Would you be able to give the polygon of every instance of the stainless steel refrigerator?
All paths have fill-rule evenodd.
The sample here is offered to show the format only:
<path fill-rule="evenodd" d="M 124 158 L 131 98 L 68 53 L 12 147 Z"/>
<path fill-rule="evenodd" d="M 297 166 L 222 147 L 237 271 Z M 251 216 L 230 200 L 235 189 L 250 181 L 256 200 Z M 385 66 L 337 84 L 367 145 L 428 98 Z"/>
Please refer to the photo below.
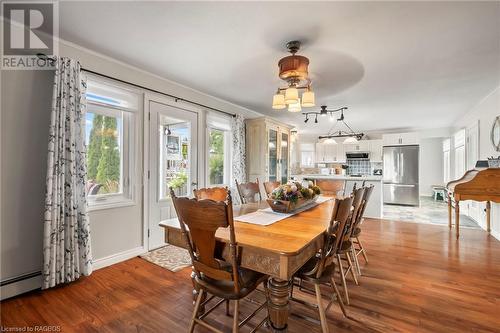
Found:
<path fill-rule="evenodd" d="M 419 145 L 410 145 L 408 146 L 383 146 L 383 161 L 384 165 L 383 174 L 383 201 L 387 204 L 393 204 L 419 206 Z"/>

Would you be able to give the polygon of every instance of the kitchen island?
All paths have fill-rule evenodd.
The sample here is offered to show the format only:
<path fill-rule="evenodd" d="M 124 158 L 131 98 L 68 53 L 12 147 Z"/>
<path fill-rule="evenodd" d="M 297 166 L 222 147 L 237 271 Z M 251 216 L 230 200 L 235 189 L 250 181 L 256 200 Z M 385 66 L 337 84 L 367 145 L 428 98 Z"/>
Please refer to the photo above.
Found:
<path fill-rule="evenodd" d="M 368 203 L 365 213 L 365 217 L 378 218 L 382 218 L 383 210 L 383 196 L 382 198 L 383 191 L 382 176 L 371 175 L 359 176 L 337 175 L 311 174 L 298 174 L 293 176 L 293 178 L 298 181 L 307 180 L 315 181 L 316 180 L 341 180 L 345 182 L 345 194 L 351 193 L 355 183 L 358 189 L 364 181 L 366 186 L 374 185 L 374 190 Z"/>

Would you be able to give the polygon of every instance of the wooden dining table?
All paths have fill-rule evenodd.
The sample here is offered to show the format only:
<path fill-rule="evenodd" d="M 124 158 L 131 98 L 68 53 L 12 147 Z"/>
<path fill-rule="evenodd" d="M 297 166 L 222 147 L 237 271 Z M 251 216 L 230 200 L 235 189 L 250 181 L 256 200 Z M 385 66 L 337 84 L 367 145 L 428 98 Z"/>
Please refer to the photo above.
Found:
<path fill-rule="evenodd" d="M 266 226 L 237 221 L 239 216 L 269 207 L 265 201 L 234 206 L 233 210 L 236 240 L 241 254 L 241 266 L 270 276 L 268 283 L 268 296 L 267 303 L 269 318 L 269 326 L 272 332 L 287 332 L 289 309 L 289 300 L 294 274 L 321 248 L 328 225 L 331 217 L 334 201 L 328 200 L 302 212 Z M 169 220 L 160 222 L 160 226 L 165 229 L 165 242 L 181 247 L 188 248 L 181 232 L 179 223 L 176 218 Z M 229 243 L 229 229 L 221 228 L 216 233 L 216 239 L 221 242 Z"/>

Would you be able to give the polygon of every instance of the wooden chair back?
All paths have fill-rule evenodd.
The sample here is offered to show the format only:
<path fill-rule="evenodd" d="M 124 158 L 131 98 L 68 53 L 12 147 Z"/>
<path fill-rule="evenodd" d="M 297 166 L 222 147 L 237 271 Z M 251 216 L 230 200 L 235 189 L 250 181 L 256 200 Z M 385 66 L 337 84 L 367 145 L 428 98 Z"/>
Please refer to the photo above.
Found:
<path fill-rule="evenodd" d="M 341 240 L 343 239 L 348 227 L 348 223 L 352 210 L 353 197 L 346 197 L 342 199 L 335 199 L 333 210 L 328 229 L 325 235 L 325 239 L 322 247 L 319 253 L 319 259 L 313 269 L 305 274 L 310 276 L 314 276 L 319 279 L 323 273 L 324 268 L 328 266 L 329 260 L 338 250 L 341 244 Z"/>
<path fill-rule="evenodd" d="M 315 182 L 317 186 L 321 187 L 321 192 L 326 195 L 336 195 L 339 193 L 343 193 L 344 191 L 346 181 L 344 180 L 325 180 L 317 179 Z"/>
<path fill-rule="evenodd" d="M 357 189 L 354 189 L 351 195 L 352 199 L 353 198 L 351 215 L 350 216 L 348 222 L 347 230 L 344 234 L 344 240 L 349 240 L 351 234 L 354 229 L 354 226 L 361 211 L 362 202 L 364 197 L 365 187 L 361 187 Z"/>
<path fill-rule="evenodd" d="M 205 199 L 208 199 L 216 201 L 226 201 L 228 194 L 229 191 L 227 187 L 213 187 L 209 188 L 193 189 L 194 197 L 199 200 Z"/>
<path fill-rule="evenodd" d="M 240 199 L 242 204 L 258 202 L 262 200 L 258 177 L 255 182 L 239 183 L 236 179 L 236 185 Z"/>
<path fill-rule="evenodd" d="M 180 223 L 181 231 L 188 246 L 195 273 L 200 279 L 203 275 L 216 280 L 227 280 L 234 281 L 235 292 L 239 292 L 237 251 L 234 228 L 232 204 L 231 195 L 229 190 L 225 201 L 190 199 L 186 197 L 176 197 L 173 189 L 170 189 L 171 197 Z M 230 261 L 226 262 L 217 258 L 216 251 L 216 240 L 215 235 L 218 228 L 229 228 L 230 232 Z"/>
<path fill-rule="evenodd" d="M 272 191 L 281 185 L 281 182 L 279 181 L 269 181 L 263 183 L 266 195 L 269 197 Z"/>
<path fill-rule="evenodd" d="M 365 187 L 364 193 L 359 212 L 357 215 L 356 220 L 353 226 L 352 231 L 360 225 L 364 215 L 367 205 L 368 202 L 374 189 L 374 185 L 370 185 L 372 186 Z"/>

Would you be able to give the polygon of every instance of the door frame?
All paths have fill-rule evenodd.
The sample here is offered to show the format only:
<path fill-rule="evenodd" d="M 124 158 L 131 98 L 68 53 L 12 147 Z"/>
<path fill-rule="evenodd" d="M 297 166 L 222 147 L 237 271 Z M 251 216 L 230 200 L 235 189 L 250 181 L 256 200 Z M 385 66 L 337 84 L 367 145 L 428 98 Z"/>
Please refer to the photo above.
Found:
<path fill-rule="evenodd" d="M 172 107 L 192 112 L 197 113 L 197 125 L 198 129 L 197 138 L 197 169 L 198 187 L 205 187 L 205 163 L 204 148 L 206 143 L 206 139 L 204 134 L 206 130 L 206 113 L 204 109 L 192 105 L 154 92 L 144 92 L 143 133 L 143 153 L 144 151 L 143 175 L 143 245 L 146 252 L 151 251 L 149 250 L 150 200 L 150 190 L 152 185 L 150 183 L 151 168 L 150 161 L 151 156 L 150 151 L 151 144 L 150 143 L 150 102 L 154 102 L 166 105 Z"/>

